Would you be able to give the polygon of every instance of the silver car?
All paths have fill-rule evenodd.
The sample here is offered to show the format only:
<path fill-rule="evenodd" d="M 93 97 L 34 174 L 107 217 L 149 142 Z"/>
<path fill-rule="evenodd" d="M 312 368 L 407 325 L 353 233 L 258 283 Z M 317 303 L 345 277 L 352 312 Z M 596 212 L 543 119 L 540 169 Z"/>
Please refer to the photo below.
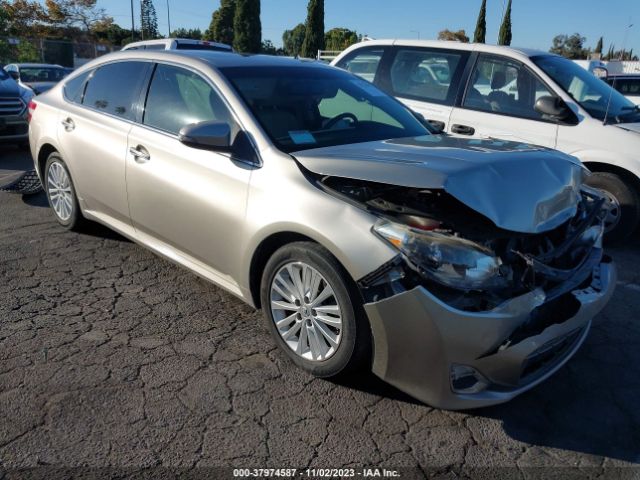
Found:
<path fill-rule="evenodd" d="M 582 187 L 587 171 L 576 159 L 551 150 L 503 141 L 465 139 L 433 134 L 419 116 L 363 79 L 320 63 L 264 56 L 243 56 L 231 53 L 133 51 L 107 55 L 82 68 L 36 101 L 30 126 L 31 153 L 58 223 L 77 230 L 89 219 L 104 224 L 225 289 L 262 311 L 276 342 L 295 364 L 318 377 L 333 377 L 365 367 L 392 385 L 433 406 L 451 409 L 470 408 L 505 402 L 549 377 L 575 353 L 587 335 L 592 319 L 609 300 L 616 282 L 615 266 L 601 251 L 606 201 L 597 191 Z"/>

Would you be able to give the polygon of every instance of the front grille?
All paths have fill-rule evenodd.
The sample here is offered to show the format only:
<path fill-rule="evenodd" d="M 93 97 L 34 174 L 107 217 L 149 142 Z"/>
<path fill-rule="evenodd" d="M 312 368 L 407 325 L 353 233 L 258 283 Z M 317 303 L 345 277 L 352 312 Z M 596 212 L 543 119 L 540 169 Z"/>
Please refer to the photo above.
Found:
<path fill-rule="evenodd" d="M 24 110 L 25 106 L 22 100 L 18 98 L 14 98 L 0 97 L 0 116 L 15 116 L 20 114 Z"/>

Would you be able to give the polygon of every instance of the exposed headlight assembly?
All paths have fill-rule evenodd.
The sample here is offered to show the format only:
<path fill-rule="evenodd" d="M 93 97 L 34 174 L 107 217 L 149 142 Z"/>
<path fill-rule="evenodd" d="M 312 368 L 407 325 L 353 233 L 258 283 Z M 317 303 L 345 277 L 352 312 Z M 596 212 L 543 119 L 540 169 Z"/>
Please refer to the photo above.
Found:
<path fill-rule="evenodd" d="M 453 288 L 465 290 L 480 290 L 505 284 L 505 277 L 501 275 L 500 269 L 502 262 L 488 249 L 473 242 L 446 234 L 436 232 L 420 230 L 385 220 L 380 220 L 373 226 L 373 231 L 400 251 L 414 266 L 418 267 L 420 273 L 440 283 Z"/>

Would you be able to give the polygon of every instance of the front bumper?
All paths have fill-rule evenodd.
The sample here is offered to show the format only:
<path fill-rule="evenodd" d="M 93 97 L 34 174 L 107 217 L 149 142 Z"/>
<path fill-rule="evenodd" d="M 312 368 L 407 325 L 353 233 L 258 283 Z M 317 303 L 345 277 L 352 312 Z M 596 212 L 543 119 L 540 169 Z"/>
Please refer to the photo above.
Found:
<path fill-rule="evenodd" d="M 0 143 L 20 143 L 27 142 L 29 138 L 29 126 L 25 115 L 20 115 L 4 116 L 0 116 Z"/>
<path fill-rule="evenodd" d="M 471 312 L 457 310 L 441 301 L 421 286 L 375 303 L 366 304 L 365 309 L 370 321 L 374 340 L 373 372 L 387 382 L 419 400 L 435 407 L 447 409 L 464 409 L 481 407 L 506 402 L 543 381 L 557 371 L 578 349 L 586 337 L 593 317 L 605 306 L 613 293 L 616 282 L 616 267 L 610 260 L 606 259 L 593 268 L 590 286 L 571 291 L 564 299 L 565 305 L 547 302 L 545 291 L 539 289 L 507 301 L 491 311 Z M 455 365 L 470 367 L 480 373 L 487 383 L 486 389 L 476 393 L 455 393 L 452 386 L 451 369 Z M 547 322 L 531 321 L 533 315 L 547 318 Z M 536 330 L 535 322 L 543 324 L 546 328 Z M 518 338 L 513 343 L 504 343 L 508 338 Z"/>

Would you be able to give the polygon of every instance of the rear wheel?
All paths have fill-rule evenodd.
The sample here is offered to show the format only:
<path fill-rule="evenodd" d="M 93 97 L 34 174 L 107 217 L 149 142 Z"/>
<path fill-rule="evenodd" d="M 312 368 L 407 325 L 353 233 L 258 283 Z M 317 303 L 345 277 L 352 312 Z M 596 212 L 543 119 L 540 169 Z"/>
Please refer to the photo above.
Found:
<path fill-rule="evenodd" d="M 608 199 L 610 204 L 610 208 L 605 221 L 605 240 L 609 242 L 621 242 L 630 236 L 636 228 L 640 220 L 640 200 L 637 191 L 622 177 L 613 173 L 605 172 L 594 172 L 588 178 L 586 182 L 589 186 L 602 190 Z"/>
<path fill-rule="evenodd" d="M 276 342 L 295 364 L 317 377 L 332 377 L 354 371 L 365 364 L 370 356 L 371 337 L 360 300 L 344 270 L 337 260 L 321 246 L 311 242 L 299 242 L 282 247 L 271 257 L 264 270 L 261 287 L 261 302 L 267 324 Z"/>
<path fill-rule="evenodd" d="M 79 205 L 74 186 L 67 166 L 62 158 L 57 152 L 53 152 L 49 156 L 45 165 L 43 176 L 43 186 L 56 219 L 61 225 L 70 230 L 78 230 L 85 226 L 87 222 L 82 215 Z"/>

